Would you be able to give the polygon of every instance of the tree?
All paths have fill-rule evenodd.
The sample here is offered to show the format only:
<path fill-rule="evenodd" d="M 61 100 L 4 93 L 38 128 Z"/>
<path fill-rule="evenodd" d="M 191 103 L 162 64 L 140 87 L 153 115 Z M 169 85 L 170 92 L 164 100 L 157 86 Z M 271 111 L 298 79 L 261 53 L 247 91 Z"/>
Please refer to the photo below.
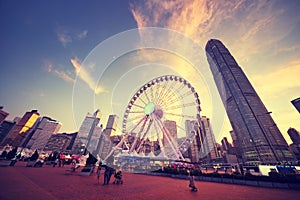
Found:
<path fill-rule="evenodd" d="M 14 148 L 9 152 L 8 153 L 6 156 L 7 161 L 8 160 L 12 160 L 11 159 L 15 158 L 15 156 L 17 152 L 17 147 Z"/>
<path fill-rule="evenodd" d="M 34 153 L 29 159 L 30 161 L 34 161 L 38 159 L 39 155 L 37 150 L 36 149 Z"/>

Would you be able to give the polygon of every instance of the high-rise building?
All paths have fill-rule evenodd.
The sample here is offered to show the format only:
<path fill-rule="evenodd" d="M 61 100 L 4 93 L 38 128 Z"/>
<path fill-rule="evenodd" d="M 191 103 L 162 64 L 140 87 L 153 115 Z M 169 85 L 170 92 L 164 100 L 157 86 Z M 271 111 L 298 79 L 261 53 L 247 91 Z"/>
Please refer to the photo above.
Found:
<path fill-rule="evenodd" d="M 3 110 L 3 106 L 0 106 L 0 125 L 4 122 L 5 118 L 10 114 L 8 113 Z"/>
<path fill-rule="evenodd" d="M 61 123 L 48 117 L 43 117 L 38 125 L 36 130 L 29 141 L 27 145 L 27 147 L 34 150 L 38 149 L 39 150 L 43 150 L 45 147 L 49 139 L 53 134 L 57 134 L 57 133 L 61 127 Z"/>
<path fill-rule="evenodd" d="M 14 146 L 21 146 L 21 145 L 23 141 L 26 137 L 29 132 L 36 122 L 39 116 L 39 114 L 37 110 L 33 110 L 29 112 L 26 112 L 22 118 L 19 121 L 11 130 L 6 137 L 2 143 L 3 146 L 7 144 Z"/>
<path fill-rule="evenodd" d="M 300 114 L 300 97 L 298 98 L 297 98 L 291 101 L 291 102 Z"/>
<path fill-rule="evenodd" d="M 288 146 L 277 126 L 259 97 L 241 68 L 227 49 L 220 40 L 212 39 L 207 42 L 206 49 L 207 59 L 217 87 L 233 129 L 237 137 L 237 140 L 242 154 L 243 162 L 247 164 L 274 163 L 285 161 L 294 161 L 295 158 L 288 149 Z"/>
<path fill-rule="evenodd" d="M 201 142 L 200 131 L 200 124 L 195 120 L 186 120 L 185 124 L 185 128 L 187 133 L 187 135 L 194 135 L 193 140 L 188 148 L 187 155 L 189 159 L 190 157 L 191 162 L 199 162 L 200 160 L 200 152 L 202 141 Z M 181 141 L 180 143 L 182 143 Z M 185 138 L 184 139 L 185 141 Z"/>
<path fill-rule="evenodd" d="M 299 131 L 298 131 L 294 128 L 289 128 L 287 132 L 289 135 L 293 143 L 294 144 L 298 144 L 296 145 L 300 144 L 300 135 Z"/>
<path fill-rule="evenodd" d="M 210 119 L 204 116 L 202 116 L 201 119 L 201 135 L 200 133 L 202 143 L 200 157 L 203 158 L 209 162 L 211 162 L 219 158 L 220 158 L 220 156 L 217 149 L 216 142 L 213 132 L 210 122 Z"/>
<path fill-rule="evenodd" d="M 16 123 L 14 122 L 7 121 L 3 121 L 1 125 L 0 126 L 0 144 L 7 135 L 9 132 L 13 127 Z"/>
<path fill-rule="evenodd" d="M 225 151 L 227 151 L 232 147 L 230 143 L 228 142 L 227 137 L 224 137 L 221 141 L 222 145 L 222 149 Z"/>
<path fill-rule="evenodd" d="M 101 135 L 98 149 L 99 149 L 99 153 L 98 154 L 101 159 L 102 160 L 106 158 L 112 150 L 113 144 L 110 138 L 114 135 L 116 134 L 117 127 L 118 117 L 117 115 L 109 115 L 109 117 L 107 123 L 106 128 Z"/>
<path fill-rule="evenodd" d="M 76 137 L 77 133 L 68 134 L 66 133 L 62 133 L 60 134 L 53 134 L 49 139 L 44 149 L 44 151 L 59 152 L 66 152 L 72 149 L 71 147 L 72 145 L 72 141 L 75 135 Z"/>
<path fill-rule="evenodd" d="M 85 153 L 86 150 L 88 150 L 87 147 L 94 132 L 95 127 L 97 126 L 100 121 L 101 115 L 100 111 L 96 109 L 95 113 L 92 114 L 88 113 L 85 118 L 81 125 L 73 147 L 73 152 L 77 154 L 81 154 Z"/>
<path fill-rule="evenodd" d="M 88 149 L 88 151 L 94 155 L 98 153 L 99 149 L 98 150 L 99 145 L 98 145 L 100 141 L 100 139 L 103 129 L 102 125 L 98 126 L 97 125 L 94 129 L 93 133 L 89 141 L 87 149 Z"/>

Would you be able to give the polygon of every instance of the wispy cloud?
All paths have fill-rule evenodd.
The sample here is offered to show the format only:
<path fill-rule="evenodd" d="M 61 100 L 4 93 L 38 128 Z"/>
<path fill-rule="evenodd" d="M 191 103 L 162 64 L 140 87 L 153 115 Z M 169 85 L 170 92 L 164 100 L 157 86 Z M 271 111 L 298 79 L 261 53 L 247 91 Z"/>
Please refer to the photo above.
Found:
<path fill-rule="evenodd" d="M 88 35 L 88 30 L 76 31 L 68 30 L 67 28 L 59 27 L 56 31 L 56 35 L 59 42 L 65 47 L 72 43 L 72 42 L 85 39 Z"/>
<path fill-rule="evenodd" d="M 265 98 L 273 99 L 285 93 L 286 91 L 295 89 L 299 91 L 300 89 L 300 83 L 299 79 L 300 69 L 300 61 L 299 59 L 290 62 L 274 71 L 270 72 L 267 74 L 258 74 L 252 77 L 253 82 L 257 85 L 257 89 L 261 91 L 261 92 Z"/>
<path fill-rule="evenodd" d="M 77 38 L 80 40 L 85 39 L 86 38 L 88 34 L 88 30 L 83 30 L 83 31 L 77 34 Z"/>
<path fill-rule="evenodd" d="M 74 68 L 76 75 L 89 86 L 89 88 L 93 90 L 95 94 L 105 93 L 108 91 L 103 88 L 103 87 L 98 85 L 97 83 L 91 75 L 91 74 L 88 70 L 88 68 L 82 66 L 80 60 L 76 58 L 74 58 L 70 60 L 71 63 Z"/>
<path fill-rule="evenodd" d="M 52 64 L 47 64 L 47 71 L 54 74 L 62 79 L 67 82 L 74 83 L 74 78 L 71 78 L 73 77 L 69 74 L 61 70 L 55 69 L 54 69 Z"/>
<path fill-rule="evenodd" d="M 58 32 L 57 35 L 57 37 L 60 43 L 65 47 L 70 43 L 72 42 L 72 37 L 66 32 Z"/>

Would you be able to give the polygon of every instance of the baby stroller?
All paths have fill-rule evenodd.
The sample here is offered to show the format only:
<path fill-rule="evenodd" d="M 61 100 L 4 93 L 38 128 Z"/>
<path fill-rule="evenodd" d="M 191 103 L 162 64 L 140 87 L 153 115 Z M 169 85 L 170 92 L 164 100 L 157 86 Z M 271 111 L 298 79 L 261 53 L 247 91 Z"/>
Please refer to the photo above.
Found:
<path fill-rule="evenodd" d="M 113 184 L 123 184 L 122 175 L 122 171 L 120 170 L 116 170 L 115 174 L 114 175 L 115 181 L 114 179 Z"/>

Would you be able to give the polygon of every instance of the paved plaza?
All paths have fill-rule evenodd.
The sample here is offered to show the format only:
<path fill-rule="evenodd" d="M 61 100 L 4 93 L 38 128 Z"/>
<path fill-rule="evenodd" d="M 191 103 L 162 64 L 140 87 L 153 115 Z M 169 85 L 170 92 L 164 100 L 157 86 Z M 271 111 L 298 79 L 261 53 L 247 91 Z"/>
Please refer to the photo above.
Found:
<path fill-rule="evenodd" d="M 124 185 L 113 185 L 112 182 L 114 180 L 113 176 L 111 182 L 108 186 L 103 186 L 103 170 L 101 173 L 101 184 L 97 184 L 97 177 L 95 173 L 90 176 L 79 176 L 79 171 L 72 174 L 66 171 L 71 166 L 65 166 L 61 168 L 44 165 L 42 168 L 33 168 L 25 167 L 25 163 L 20 162 L 14 167 L 0 167 L 0 179 L 1 183 L 0 196 L 0 200 L 17 199 L 25 200 L 30 199 L 41 199 L 45 200 L 50 199 L 103 199 L 107 200 L 120 199 L 128 200 L 139 199 L 169 199 L 173 200 L 180 199 L 203 199 L 207 200 L 228 199 L 249 199 L 257 200 L 261 199 L 265 200 L 288 199 L 297 199 L 300 195 L 300 191 L 292 190 L 264 188 L 237 185 L 195 181 L 198 188 L 198 192 L 191 192 L 188 187 L 188 180 L 176 179 L 166 177 L 152 176 L 124 173 L 123 177 L 124 181 Z"/>

